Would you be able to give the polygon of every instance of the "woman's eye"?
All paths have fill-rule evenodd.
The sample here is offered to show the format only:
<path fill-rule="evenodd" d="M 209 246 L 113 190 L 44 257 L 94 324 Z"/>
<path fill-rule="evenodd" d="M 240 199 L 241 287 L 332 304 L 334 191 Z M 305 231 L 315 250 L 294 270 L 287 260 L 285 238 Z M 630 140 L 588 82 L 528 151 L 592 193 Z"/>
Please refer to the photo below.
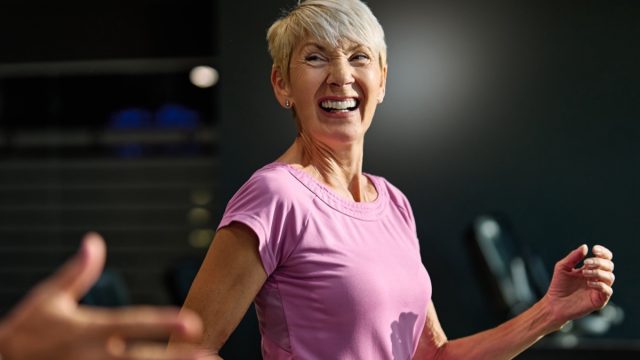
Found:
<path fill-rule="evenodd" d="M 311 63 L 318 63 L 324 61 L 324 59 L 322 56 L 315 54 L 310 54 L 312 55 L 308 55 L 305 57 L 305 61 Z"/>
<path fill-rule="evenodd" d="M 361 53 L 357 53 L 359 54 L 356 54 L 351 57 L 351 61 L 359 63 L 368 63 L 370 59 L 370 58 L 367 54 Z"/>

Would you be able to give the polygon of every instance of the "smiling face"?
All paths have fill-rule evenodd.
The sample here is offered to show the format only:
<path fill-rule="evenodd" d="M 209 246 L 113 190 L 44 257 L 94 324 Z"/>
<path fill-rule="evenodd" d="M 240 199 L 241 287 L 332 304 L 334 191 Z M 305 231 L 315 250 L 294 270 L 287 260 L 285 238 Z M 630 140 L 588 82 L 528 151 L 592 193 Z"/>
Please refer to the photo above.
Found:
<path fill-rule="evenodd" d="M 300 130 L 316 141 L 335 149 L 348 145 L 362 142 L 365 134 L 371 123 L 377 105 L 384 97 L 387 70 L 386 65 L 381 68 L 379 56 L 371 51 L 369 47 L 344 40 L 337 48 L 318 40 L 307 38 L 300 42 L 293 50 L 289 68 L 289 79 L 284 79 L 275 66 L 272 75 L 272 83 L 278 99 L 282 105 L 288 100 L 295 111 Z"/>

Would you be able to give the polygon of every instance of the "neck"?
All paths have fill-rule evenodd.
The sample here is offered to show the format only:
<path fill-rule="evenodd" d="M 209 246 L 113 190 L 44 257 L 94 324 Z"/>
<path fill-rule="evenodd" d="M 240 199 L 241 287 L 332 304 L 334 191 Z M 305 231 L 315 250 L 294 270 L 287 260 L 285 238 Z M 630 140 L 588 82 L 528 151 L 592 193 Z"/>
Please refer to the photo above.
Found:
<path fill-rule="evenodd" d="M 300 134 L 289 149 L 280 157 L 279 161 L 299 166 L 311 175 L 345 197 L 358 202 L 374 200 L 376 196 L 374 188 L 362 173 L 363 147 L 362 143 L 340 149 L 335 149 L 312 140 L 304 134 Z"/>

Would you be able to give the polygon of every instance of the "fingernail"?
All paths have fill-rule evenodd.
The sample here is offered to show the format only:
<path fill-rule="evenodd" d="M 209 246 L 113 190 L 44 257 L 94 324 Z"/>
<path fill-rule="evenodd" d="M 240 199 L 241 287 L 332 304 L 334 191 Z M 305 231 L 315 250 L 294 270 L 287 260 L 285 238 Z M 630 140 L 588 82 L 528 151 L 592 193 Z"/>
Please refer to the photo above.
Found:
<path fill-rule="evenodd" d="M 583 270 L 583 274 L 586 275 L 592 275 L 596 272 L 593 270 Z"/>
<path fill-rule="evenodd" d="M 593 259 L 589 258 L 590 259 L 585 259 L 584 262 L 585 265 L 591 265 L 595 264 L 595 261 Z"/>

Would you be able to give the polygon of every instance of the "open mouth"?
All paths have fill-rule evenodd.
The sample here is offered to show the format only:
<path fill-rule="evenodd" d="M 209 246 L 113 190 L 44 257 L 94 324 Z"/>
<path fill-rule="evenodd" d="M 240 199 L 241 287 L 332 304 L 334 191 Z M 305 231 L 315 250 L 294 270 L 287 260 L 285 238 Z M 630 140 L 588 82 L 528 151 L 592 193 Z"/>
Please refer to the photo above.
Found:
<path fill-rule="evenodd" d="M 359 100 L 354 98 L 348 98 L 350 99 L 336 100 L 325 100 L 320 102 L 320 107 L 325 111 L 333 113 L 349 112 L 357 109 L 359 104 Z"/>

